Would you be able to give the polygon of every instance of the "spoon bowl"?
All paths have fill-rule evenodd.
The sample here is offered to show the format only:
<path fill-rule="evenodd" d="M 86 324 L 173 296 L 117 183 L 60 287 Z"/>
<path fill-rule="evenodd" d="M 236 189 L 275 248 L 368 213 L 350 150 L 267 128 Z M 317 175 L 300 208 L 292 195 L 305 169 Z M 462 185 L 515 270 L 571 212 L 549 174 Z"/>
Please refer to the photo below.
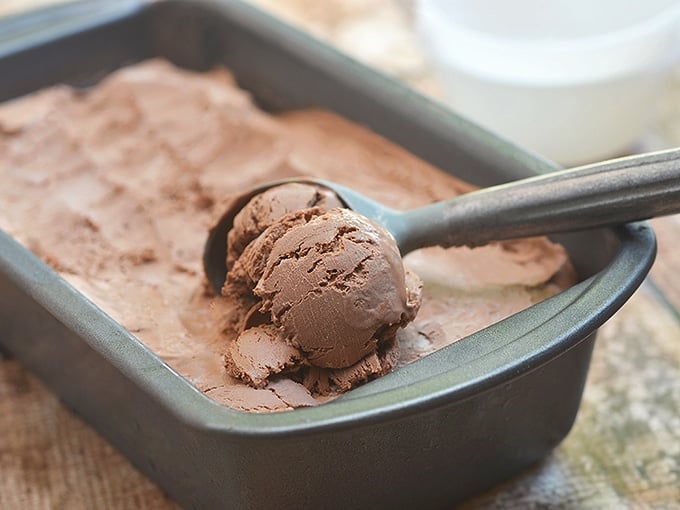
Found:
<path fill-rule="evenodd" d="M 273 187 L 295 182 L 322 186 L 333 191 L 345 206 L 380 224 L 394 236 L 402 256 L 413 250 L 429 246 L 478 246 L 496 241 L 582 230 L 631 222 L 680 212 L 680 148 L 611 160 L 555 172 L 482 189 L 409 211 L 398 211 L 387 207 L 347 187 L 333 182 L 308 178 L 297 178 L 275 181 L 252 189 L 235 200 L 211 230 L 205 244 L 203 261 L 205 273 L 213 289 L 219 293 L 227 275 L 226 240 L 236 215 L 253 197 Z"/>

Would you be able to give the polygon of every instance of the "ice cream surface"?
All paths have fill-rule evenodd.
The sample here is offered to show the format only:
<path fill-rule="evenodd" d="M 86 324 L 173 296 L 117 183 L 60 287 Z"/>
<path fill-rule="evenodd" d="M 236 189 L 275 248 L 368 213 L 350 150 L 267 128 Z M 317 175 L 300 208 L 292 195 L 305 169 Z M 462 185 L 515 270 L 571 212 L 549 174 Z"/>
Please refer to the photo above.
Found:
<path fill-rule="evenodd" d="M 470 191 L 472 187 L 426 163 L 370 131 L 326 111 L 310 110 L 273 115 L 258 109 L 246 92 L 237 88 L 227 70 L 196 73 L 179 70 L 160 60 L 127 66 L 87 91 L 58 86 L 0 105 L 0 228 L 28 247 L 94 303 L 129 330 L 177 372 L 215 401 L 239 410 L 258 412 L 279 411 L 328 402 L 355 384 L 415 360 L 518 311 L 574 283 L 565 249 L 543 238 L 497 243 L 478 248 L 426 249 L 409 254 L 402 262 L 375 226 L 340 209 L 333 196 L 318 189 L 290 189 L 256 203 L 237 220 L 230 236 L 229 255 L 235 275 L 222 296 L 215 295 L 206 283 L 201 264 L 203 246 L 210 226 L 237 196 L 258 184 L 289 177 L 316 177 L 344 184 L 393 208 L 408 209 Z M 339 335 L 353 339 L 340 349 L 331 338 Z M 360 309 L 348 323 L 338 321 Z M 334 304 L 321 306 L 322 295 Z M 347 233 L 347 224 L 362 227 Z"/>

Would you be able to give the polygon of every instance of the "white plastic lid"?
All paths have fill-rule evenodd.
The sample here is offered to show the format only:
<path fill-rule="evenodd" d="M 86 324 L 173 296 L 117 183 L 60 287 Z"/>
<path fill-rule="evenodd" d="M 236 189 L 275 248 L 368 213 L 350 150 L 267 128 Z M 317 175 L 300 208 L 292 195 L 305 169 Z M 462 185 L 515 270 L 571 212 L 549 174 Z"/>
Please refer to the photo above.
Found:
<path fill-rule="evenodd" d="M 421 0 L 417 6 L 420 30 L 440 62 L 469 74 L 495 81 L 520 84 L 543 85 L 562 85 L 591 82 L 638 72 L 674 59 L 680 45 L 680 0 Z"/>

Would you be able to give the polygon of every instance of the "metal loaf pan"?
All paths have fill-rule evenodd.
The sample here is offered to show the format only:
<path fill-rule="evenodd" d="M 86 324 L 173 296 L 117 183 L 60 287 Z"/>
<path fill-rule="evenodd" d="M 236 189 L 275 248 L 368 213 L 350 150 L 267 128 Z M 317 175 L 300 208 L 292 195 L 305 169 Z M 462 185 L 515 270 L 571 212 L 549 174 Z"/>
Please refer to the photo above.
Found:
<path fill-rule="evenodd" d="M 597 328 L 618 310 L 643 280 L 655 256 L 655 239 L 649 227 L 644 223 L 557 237 L 567 247 L 582 280 L 577 286 L 321 407 L 267 415 L 241 413 L 214 404 L 170 369 L 133 336 L 96 307 L 30 253 L 0 231 L 0 345 L 38 375 L 60 398 L 130 459 L 143 472 L 186 508 L 423 508 L 448 506 L 500 482 L 547 455 L 567 434 L 578 410 Z M 321 105 L 365 125 L 443 169 L 482 186 L 554 169 L 550 164 L 494 136 L 406 88 L 366 68 L 243 3 L 219 1 L 164 1 L 149 3 L 110 0 L 82 2 L 43 10 L 0 22 L 0 101 L 59 82 L 89 86 L 116 67 L 160 55 L 185 68 L 206 69 L 219 64 L 229 67 L 264 107 L 274 110 Z"/>

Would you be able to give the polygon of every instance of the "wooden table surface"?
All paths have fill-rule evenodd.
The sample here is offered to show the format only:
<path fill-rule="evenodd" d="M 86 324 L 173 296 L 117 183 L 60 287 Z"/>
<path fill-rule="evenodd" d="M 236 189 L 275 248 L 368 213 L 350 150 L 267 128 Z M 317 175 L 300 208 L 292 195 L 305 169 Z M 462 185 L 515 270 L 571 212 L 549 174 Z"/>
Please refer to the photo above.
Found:
<path fill-rule="evenodd" d="M 658 257 L 649 277 L 627 304 L 600 330 L 579 415 L 569 436 L 544 462 L 461 507 L 465 509 L 570 509 L 637 508 L 680 509 L 680 216 L 653 220 L 659 243 Z M 0 509 L 38 509 L 49 508 L 80 509 L 106 508 L 129 509 L 159 509 L 176 508 L 170 500 L 91 429 L 59 404 L 58 400 L 16 361 L 0 358 Z M 256 0 L 260 4 L 355 56 L 433 95 L 439 93 L 410 27 L 410 0 L 335 0 L 326 3 L 307 0 Z M 680 91 L 666 107 L 665 115 L 651 136 L 655 146 L 680 146 Z M 56 1 L 52 0 L 1 0 L 0 15 Z"/>

